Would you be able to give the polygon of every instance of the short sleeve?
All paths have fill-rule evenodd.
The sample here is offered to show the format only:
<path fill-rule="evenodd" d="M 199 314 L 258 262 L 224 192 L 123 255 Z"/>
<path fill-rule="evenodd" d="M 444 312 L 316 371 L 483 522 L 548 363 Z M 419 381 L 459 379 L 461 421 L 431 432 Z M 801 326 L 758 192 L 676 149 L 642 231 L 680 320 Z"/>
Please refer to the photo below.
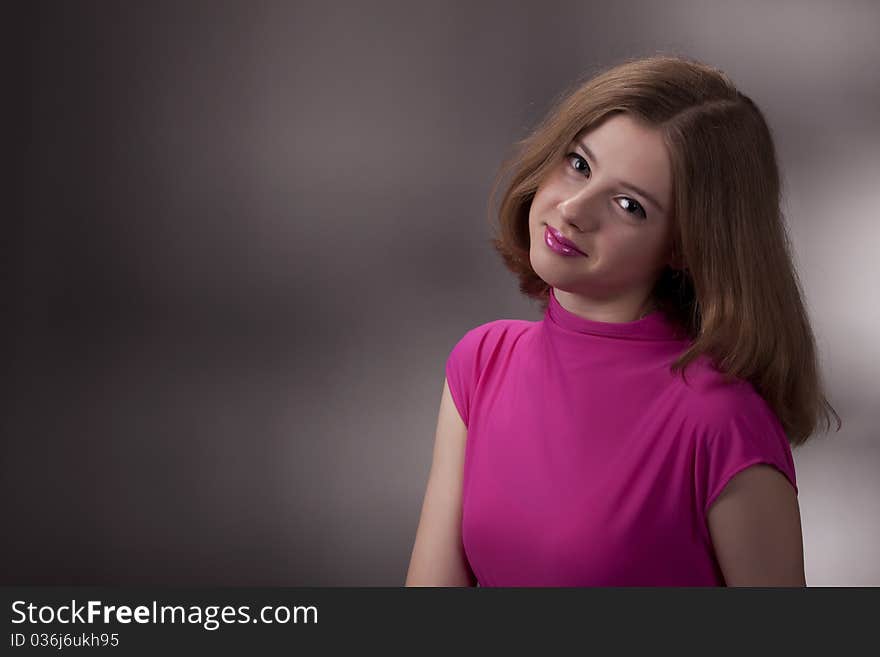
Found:
<path fill-rule="evenodd" d="M 477 364 L 477 354 L 479 338 L 477 329 L 471 329 L 455 344 L 448 356 L 445 367 L 445 374 L 452 398 L 465 426 L 469 426 L 469 412 L 475 386 L 478 377 Z"/>
<path fill-rule="evenodd" d="M 696 464 L 696 481 L 699 506 L 706 521 L 708 509 L 733 477 L 749 466 L 761 463 L 772 465 L 788 479 L 797 494 L 797 486 L 795 468 L 790 446 L 783 428 L 775 414 L 763 398 L 750 388 L 749 393 L 738 400 L 733 410 L 716 424 L 716 428 L 708 432 L 698 449 Z"/>
<path fill-rule="evenodd" d="M 486 323 L 471 329 L 456 343 L 446 360 L 446 378 L 452 398 L 465 426 L 470 427 L 470 417 L 474 402 L 474 395 L 481 375 L 491 354 L 497 346 L 504 333 L 504 328 L 512 322 L 504 319 Z"/>

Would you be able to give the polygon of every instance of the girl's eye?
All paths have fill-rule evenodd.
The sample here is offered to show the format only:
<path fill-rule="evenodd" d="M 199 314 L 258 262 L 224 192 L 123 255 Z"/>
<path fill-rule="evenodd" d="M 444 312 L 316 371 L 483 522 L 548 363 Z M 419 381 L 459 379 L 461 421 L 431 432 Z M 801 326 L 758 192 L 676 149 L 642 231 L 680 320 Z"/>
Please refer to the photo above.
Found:
<path fill-rule="evenodd" d="M 636 214 L 646 219 L 646 212 L 642 206 L 635 200 L 628 197 L 621 197 L 622 204 L 619 206 L 631 214 Z M 570 162 L 572 158 L 576 158 L 572 168 L 581 173 L 590 171 L 589 166 L 585 159 L 577 153 L 568 153 L 567 158 Z M 579 163 L 583 164 L 583 168 L 578 168 L 577 165 Z M 635 211 L 630 211 L 635 207 Z"/>
<path fill-rule="evenodd" d="M 622 207 L 629 212 L 629 208 L 636 208 L 635 214 L 639 214 L 642 218 L 646 218 L 646 213 L 643 207 L 636 201 L 628 197 L 621 197 Z"/>
<path fill-rule="evenodd" d="M 576 163 L 582 163 L 585 168 L 583 169 L 578 168 L 575 166 L 575 170 L 579 172 L 586 172 L 590 171 L 589 166 L 585 160 L 581 156 L 576 153 L 570 153 L 566 156 L 570 161 L 572 157 L 573 158 L 577 158 Z"/>

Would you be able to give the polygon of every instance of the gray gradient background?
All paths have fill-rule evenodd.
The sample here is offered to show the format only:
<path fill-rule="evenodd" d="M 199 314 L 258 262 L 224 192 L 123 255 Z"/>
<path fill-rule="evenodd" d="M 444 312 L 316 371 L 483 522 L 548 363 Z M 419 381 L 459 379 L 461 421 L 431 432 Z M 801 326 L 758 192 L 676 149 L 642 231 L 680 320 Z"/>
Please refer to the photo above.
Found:
<path fill-rule="evenodd" d="M 496 318 L 540 318 L 488 245 L 487 196 L 493 175 L 510 146 L 542 117 L 552 98 L 579 76 L 631 56 L 674 50 L 722 67 L 762 107 L 775 134 L 786 186 L 786 212 L 831 399 L 845 427 L 796 451 L 808 585 L 880 585 L 880 401 L 878 371 L 880 200 L 880 2 L 441 2 L 433 3 L 181 2 L 25 3 L 14 17 L 13 110 L 12 209 L 7 217 L 6 378 L 2 465 L 3 583 L 335 585 L 400 585 L 404 580 L 428 474 L 446 356 L 467 329 Z"/>

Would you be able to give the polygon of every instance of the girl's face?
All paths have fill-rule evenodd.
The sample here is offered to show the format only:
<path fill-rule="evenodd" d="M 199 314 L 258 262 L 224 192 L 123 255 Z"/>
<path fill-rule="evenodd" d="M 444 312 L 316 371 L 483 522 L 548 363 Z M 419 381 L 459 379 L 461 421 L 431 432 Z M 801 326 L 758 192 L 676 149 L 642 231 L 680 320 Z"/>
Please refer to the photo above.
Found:
<path fill-rule="evenodd" d="M 650 306 L 649 296 L 657 278 L 670 260 L 672 244 L 672 178 L 670 161 L 660 133 L 637 122 L 625 114 L 615 114 L 589 132 L 581 133 L 569 146 L 564 157 L 554 165 L 536 192 L 529 212 L 530 260 L 534 271 L 556 291 L 556 298 L 565 309 L 595 321 L 616 322 L 636 321 Z M 564 255 L 547 245 L 547 229 L 556 229 L 585 255 Z"/>

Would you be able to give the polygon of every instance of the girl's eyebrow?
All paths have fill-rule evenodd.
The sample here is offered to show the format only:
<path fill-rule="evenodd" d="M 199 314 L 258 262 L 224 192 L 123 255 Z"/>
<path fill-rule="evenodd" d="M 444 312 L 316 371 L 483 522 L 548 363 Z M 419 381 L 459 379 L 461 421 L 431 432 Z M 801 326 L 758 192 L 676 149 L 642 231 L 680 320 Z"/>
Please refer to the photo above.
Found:
<path fill-rule="evenodd" d="M 618 181 L 618 184 L 622 187 L 629 189 L 643 196 L 649 201 L 658 209 L 663 213 L 665 213 L 665 211 L 661 204 L 651 195 L 635 185 L 632 184 L 625 181 Z M 596 158 L 592 151 L 582 142 L 574 142 L 583 149 L 588 156 L 593 162 L 597 162 Z"/>

